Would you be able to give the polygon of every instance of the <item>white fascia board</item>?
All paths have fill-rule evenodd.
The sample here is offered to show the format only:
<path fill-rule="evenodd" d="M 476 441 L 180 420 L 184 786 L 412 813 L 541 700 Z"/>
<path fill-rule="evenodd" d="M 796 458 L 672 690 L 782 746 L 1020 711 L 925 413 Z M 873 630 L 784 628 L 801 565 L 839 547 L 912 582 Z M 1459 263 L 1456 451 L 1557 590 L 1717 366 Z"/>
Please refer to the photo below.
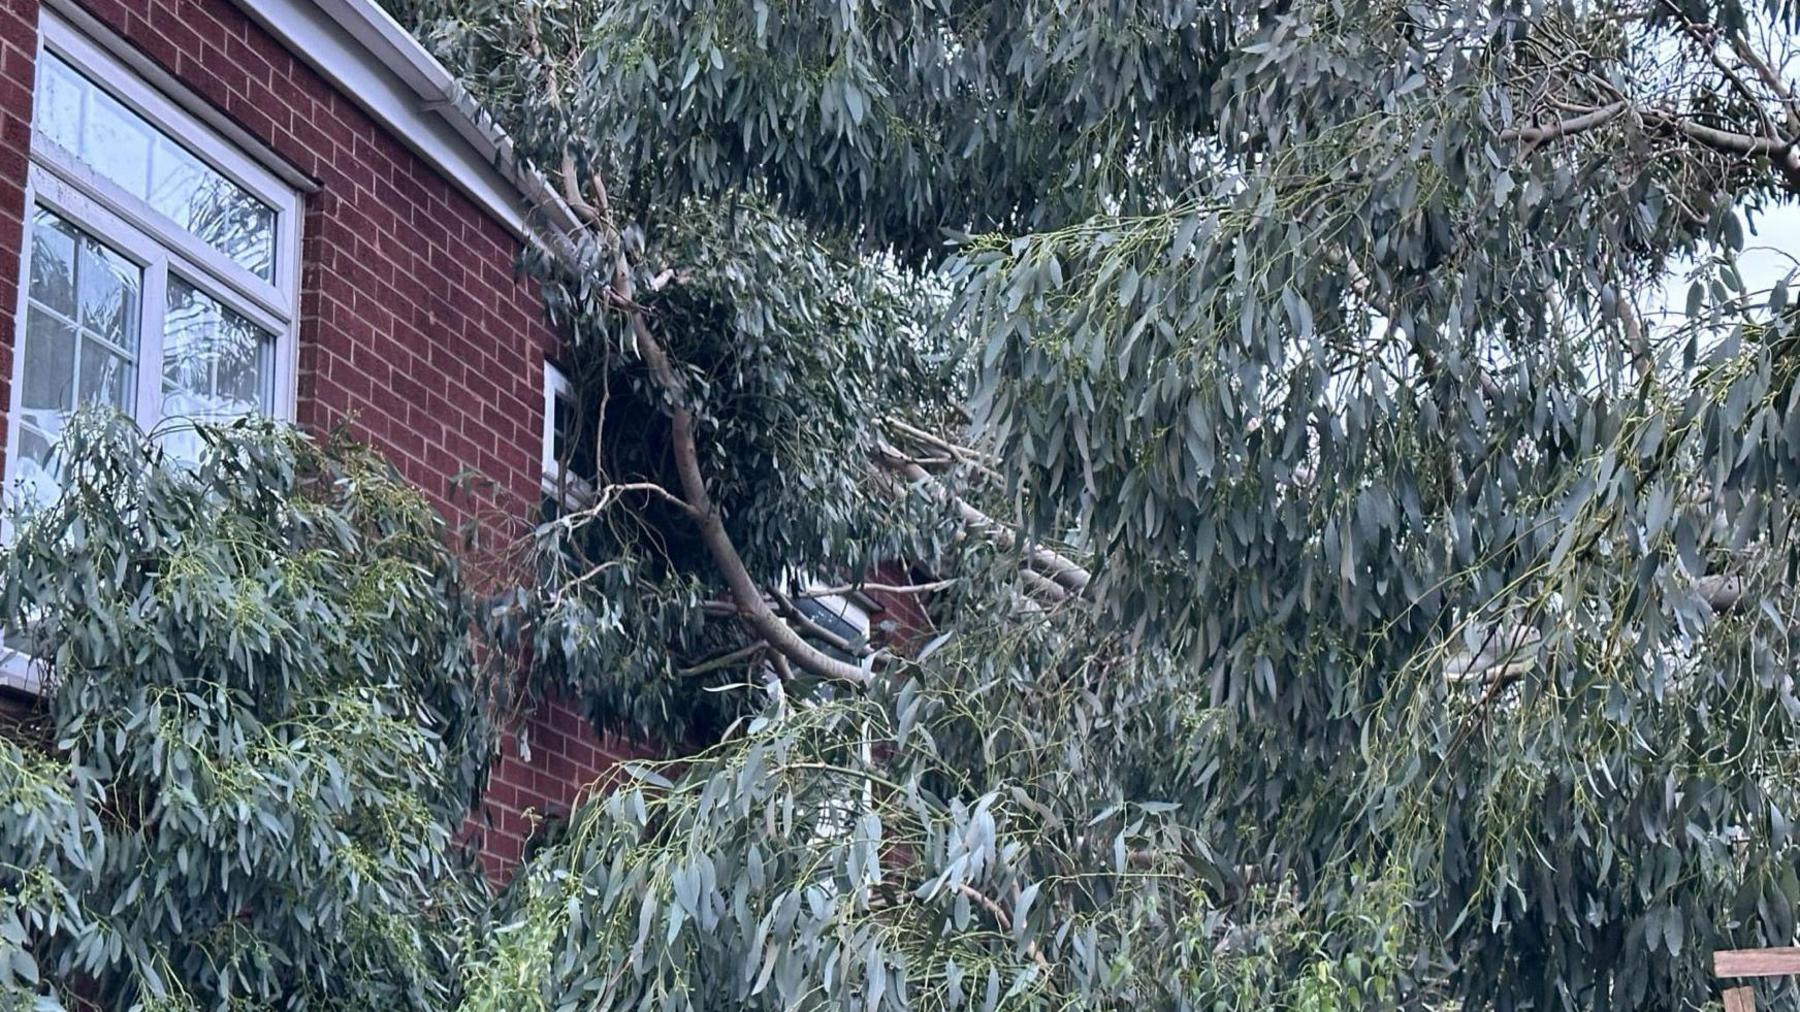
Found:
<path fill-rule="evenodd" d="M 518 163 L 511 142 L 446 69 L 373 0 L 234 0 L 235 4 L 368 114 L 522 240 L 546 241 L 558 251 L 566 250 L 580 223 L 540 176 Z"/>

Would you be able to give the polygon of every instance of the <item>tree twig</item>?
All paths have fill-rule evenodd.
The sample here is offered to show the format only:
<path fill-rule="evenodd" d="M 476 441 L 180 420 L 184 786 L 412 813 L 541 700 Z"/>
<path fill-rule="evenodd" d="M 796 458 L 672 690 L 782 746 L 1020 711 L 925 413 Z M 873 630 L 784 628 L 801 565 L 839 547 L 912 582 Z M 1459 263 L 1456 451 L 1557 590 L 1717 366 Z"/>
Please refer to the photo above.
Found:
<path fill-rule="evenodd" d="M 961 581 L 957 577 L 918 584 L 906 584 L 902 585 L 868 582 L 813 589 L 806 592 L 807 596 L 843 595 L 865 591 L 903 595 L 927 594 L 948 589 Z"/>
<path fill-rule="evenodd" d="M 683 676 L 695 676 L 750 660 L 769 649 L 769 645 L 761 640 L 743 647 L 711 658 L 689 667 L 677 669 L 677 674 Z"/>
<path fill-rule="evenodd" d="M 1010 934 L 1013 930 L 1013 924 L 1009 915 L 994 901 L 978 890 L 965 883 L 959 883 L 956 887 L 960 893 L 970 898 L 990 913 L 1003 929 Z M 1034 941 L 1027 940 L 1026 945 L 1027 954 L 1033 958 L 1042 969 L 1049 970 L 1049 964 Z"/>

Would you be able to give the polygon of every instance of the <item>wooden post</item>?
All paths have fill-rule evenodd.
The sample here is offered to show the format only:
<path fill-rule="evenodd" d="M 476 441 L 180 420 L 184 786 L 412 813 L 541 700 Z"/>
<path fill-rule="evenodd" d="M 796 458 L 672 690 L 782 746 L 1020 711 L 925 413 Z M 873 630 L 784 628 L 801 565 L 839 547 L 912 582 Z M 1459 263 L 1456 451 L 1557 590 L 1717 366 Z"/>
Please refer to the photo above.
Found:
<path fill-rule="evenodd" d="M 1747 986 L 1728 989 L 1723 994 L 1723 1006 L 1724 1012 L 1755 1012 L 1754 989 Z"/>

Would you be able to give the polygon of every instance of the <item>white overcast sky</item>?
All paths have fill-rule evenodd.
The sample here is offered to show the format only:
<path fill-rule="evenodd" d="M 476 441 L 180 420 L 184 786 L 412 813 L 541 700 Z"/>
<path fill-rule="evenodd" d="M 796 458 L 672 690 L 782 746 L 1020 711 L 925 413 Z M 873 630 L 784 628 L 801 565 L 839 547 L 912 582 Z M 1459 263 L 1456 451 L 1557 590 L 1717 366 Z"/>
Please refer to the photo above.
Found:
<path fill-rule="evenodd" d="M 1790 201 L 1766 210 L 1754 218 L 1754 233 L 1746 232 L 1745 249 L 1738 259 L 1738 268 L 1748 292 L 1766 292 L 1785 276 L 1800 268 L 1800 204 Z M 1662 310 L 1679 314 L 1684 311 L 1689 282 L 1684 267 L 1673 272 L 1665 289 Z M 1800 275 L 1790 282 L 1790 289 L 1800 289 Z M 1659 307 L 1645 307 L 1653 316 Z"/>

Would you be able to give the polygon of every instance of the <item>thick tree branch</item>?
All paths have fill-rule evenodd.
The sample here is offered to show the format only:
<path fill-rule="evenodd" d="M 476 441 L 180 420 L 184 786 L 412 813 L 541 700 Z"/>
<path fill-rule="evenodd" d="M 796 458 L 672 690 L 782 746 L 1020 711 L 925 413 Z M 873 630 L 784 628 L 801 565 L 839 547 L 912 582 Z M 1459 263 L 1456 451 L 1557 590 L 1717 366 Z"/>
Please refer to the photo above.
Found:
<path fill-rule="evenodd" d="M 998 463 L 989 455 L 968 447 L 958 445 L 897 418 L 890 416 L 883 419 L 885 423 L 901 434 L 950 454 L 955 460 L 969 465 L 993 480 L 1000 481 L 1001 477 L 995 467 Z"/>
<path fill-rule="evenodd" d="M 1794 138 L 1767 137 L 1709 126 L 1668 110 L 1634 105 L 1624 100 L 1619 100 L 1567 119 L 1539 126 L 1509 129 L 1501 132 L 1502 140 L 1524 141 L 1527 152 L 1543 143 L 1593 130 L 1628 112 L 1643 123 L 1680 136 L 1722 154 L 1767 158 L 1782 175 L 1785 188 L 1800 193 L 1800 154 Z"/>
<path fill-rule="evenodd" d="M 1620 100 L 1569 119 L 1538 126 L 1505 130 L 1500 134 L 1503 140 L 1524 142 L 1528 147 L 1534 147 L 1559 138 L 1597 128 L 1624 113 L 1631 106 L 1628 102 Z"/>
<path fill-rule="evenodd" d="M 616 232 L 603 208 L 606 203 L 605 188 L 597 176 L 590 181 L 600 207 L 580 202 L 574 158 L 566 152 L 561 165 L 562 189 L 578 198 L 570 203 L 601 239 L 600 250 L 612 252 L 614 260 L 608 291 L 610 299 L 625 315 L 640 355 L 669 402 L 671 445 L 682 490 L 681 497 L 700 532 L 701 540 L 726 583 L 740 618 L 778 654 L 777 669 L 785 670 L 784 660 L 817 677 L 865 686 L 871 678 L 869 670 L 842 661 L 812 646 L 772 611 L 726 531 L 718 508 L 711 498 L 700 468 L 693 413 L 687 404 L 686 387 L 662 345 L 645 322 L 643 309 L 635 300 L 630 270 Z"/>
<path fill-rule="evenodd" d="M 742 619 L 777 651 L 801 669 L 818 677 L 860 685 L 869 683 L 870 671 L 832 657 L 809 644 L 771 609 L 724 528 L 720 512 L 711 499 L 700 469 L 692 412 L 686 405 L 686 392 L 665 351 L 644 322 L 642 310 L 631 303 L 628 279 L 624 291 L 614 290 L 624 301 L 629 323 L 639 351 L 658 385 L 670 400 L 671 445 L 685 500 L 694 509 L 701 539 L 725 581 Z"/>
<path fill-rule="evenodd" d="M 1756 51 L 1741 35 L 1733 35 L 1731 39 L 1732 48 L 1742 60 L 1752 68 L 1758 76 L 1774 93 L 1782 107 L 1788 131 L 1800 137 L 1800 105 L 1790 87 L 1764 56 Z"/>

